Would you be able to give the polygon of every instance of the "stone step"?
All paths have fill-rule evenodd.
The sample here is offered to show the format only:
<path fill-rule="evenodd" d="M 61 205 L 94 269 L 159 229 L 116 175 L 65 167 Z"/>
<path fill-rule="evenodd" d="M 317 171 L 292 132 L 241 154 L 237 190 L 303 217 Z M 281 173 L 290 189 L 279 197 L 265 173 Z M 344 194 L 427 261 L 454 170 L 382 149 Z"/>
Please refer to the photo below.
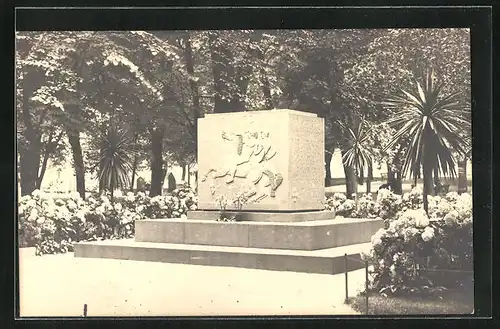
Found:
<path fill-rule="evenodd" d="M 171 263 L 178 263 L 196 265 L 237 267 L 243 268 L 327 274 L 337 274 L 345 271 L 344 253 L 352 259 L 348 261 L 348 271 L 362 268 L 364 264 L 360 261 L 360 252 L 368 252 L 372 244 L 368 243 L 311 251 L 267 249 L 179 244 L 173 244 L 142 242 L 137 242 L 132 239 L 113 240 L 79 243 L 75 245 L 74 253 L 75 257 L 103 258 Z"/>
<path fill-rule="evenodd" d="M 135 222 L 135 241 L 140 242 L 149 242 L 240 247 L 297 250 L 316 250 L 369 242 L 372 236 L 378 229 L 383 227 L 383 221 L 374 219 L 335 218 L 337 219 L 285 223 L 281 222 L 274 223 L 266 222 L 219 222 L 211 220 L 172 219 L 142 220 Z"/>
<path fill-rule="evenodd" d="M 241 221 L 264 222 L 297 222 L 321 220 L 335 219 L 335 211 L 309 211 L 289 212 L 277 211 L 273 212 L 265 211 L 224 211 L 228 216 L 239 215 Z M 215 220 L 219 217 L 220 211 L 212 210 L 196 210 L 192 211 L 188 211 L 187 217 L 191 220 Z"/>

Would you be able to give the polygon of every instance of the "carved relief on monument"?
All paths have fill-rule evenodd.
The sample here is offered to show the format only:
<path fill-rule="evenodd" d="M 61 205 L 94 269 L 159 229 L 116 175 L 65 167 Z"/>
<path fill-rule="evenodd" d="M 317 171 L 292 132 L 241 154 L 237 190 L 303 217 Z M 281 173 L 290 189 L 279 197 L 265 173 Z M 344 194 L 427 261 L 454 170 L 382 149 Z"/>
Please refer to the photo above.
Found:
<path fill-rule="evenodd" d="M 248 190 L 248 197 L 254 199 L 250 199 L 250 203 L 256 203 L 267 197 L 275 197 L 276 191 L 283 181 L 283 176 L 274 169 L 269 161 L 278 153 L 270 141 L 270 132 L 263 132 L 247 131 L 243 133 L 235 133 L 223 131 L 221 137 L 224 142 L 230 144 L 229 153 L 221 155 L 223 158 L 222 165 L 212 167 L 204 173 L 201 179 L 204 183 L 210 177 L 212 181 L 210 188 L 213 196 L 217 190 L 217 183 L 224 178 L 224 184 L 229 185 L 233 184 L 237 178 L 245 180 L 242 185 Z M 258 187 L 262 184 L 265 188 L 264 191 Z"/>

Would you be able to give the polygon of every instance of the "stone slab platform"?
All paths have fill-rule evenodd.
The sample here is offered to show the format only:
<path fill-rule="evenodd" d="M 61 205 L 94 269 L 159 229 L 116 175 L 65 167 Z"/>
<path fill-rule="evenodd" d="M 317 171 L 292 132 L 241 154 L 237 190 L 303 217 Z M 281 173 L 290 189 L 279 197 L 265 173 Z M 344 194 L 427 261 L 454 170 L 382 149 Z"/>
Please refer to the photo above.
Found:
<path fill-rule="evenodd" d="M 142 242 L 169 243 L 195 245 L 205 245 L 256 248 L 299 250 L 316 250 L 369 242 L 372 236 L 378 229 L 383 227 L 383 221 L 372 219 L 336 219 L 304 222 L 284 223 L 254 222 L 222 222 L 202 220 L 168 219 L 135 221 L 135 241 Z"/>
<path fill-rule="evenodd" d="M 335 218 L 335 211 L 315 211 L 293 212 L 271 212 L 261 211 L 257 212 L 253 211 L 239 211 L 241 212 L 226 211 L 227 214 L 232 216 L 237 214 L 241 216 L 241 221 L 268 222 L 298 222 L 333 219 Z M 220 212 L 213 210 L 197 210 L 193 211 L 189 211 L 187 215 L 188 219 L 193 220 L 211 220 L 215 221 L 218 217 Z"/>
<path fill-rule="evenodd" d="M 178 263 L 196 265 L 237 267 L 242 268 L 328 274 L 337 274 L 345 271 L 344 253 L 352 259 L 348 262 L 348 271 L 359 269 L 364 266 L 363 261 L 356 262 L 361 259 L 360 252 L 368 252 L 371 247 L 370 243 L 360 244 L 314 251 L 280 250 L 252 248 L 210 246 L 138 242 L 131 239 L 125 240 L 111 240 L 79 243 L 75 245 L 74 257 L 103 258 L 142 261 L 148 261 L 170 263 Z"/>

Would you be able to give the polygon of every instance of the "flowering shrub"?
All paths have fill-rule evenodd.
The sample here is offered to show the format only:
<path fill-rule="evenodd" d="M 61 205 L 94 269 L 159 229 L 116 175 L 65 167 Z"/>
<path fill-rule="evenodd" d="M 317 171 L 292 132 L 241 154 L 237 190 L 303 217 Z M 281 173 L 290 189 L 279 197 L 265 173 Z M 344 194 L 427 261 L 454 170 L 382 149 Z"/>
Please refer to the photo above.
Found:
<path fill-rule="evenodd" d="M 30 196 L 25 196 L 21 198 L 18 209 L 19 219 L 18 225 L 20 240 L 20 246 L 35 246 L 38 254 L 61 252 L 72 251 L 72 242 L 80 240 L 86 220 L 86 214 L 88 209 L 78 193 L 73 193 L 69 199 L 54 199 L 49 195 L 37 190 Z"/>
<path fill-rule="evenodd" d="M 73 250 L 73 242 L 92 241 L 104 239 L 131 238 L 134 234 L 134 221 L 147 218 L 185 218 L 187 211 L 196 209 L 197 197 L 190 189 L 183 188 L 175 191 L 170 195 L 151 198 L 142 192 L 135 194 L 130 192 L 124 195 L 118 192 L 114 196 L 114 202 L 111 202 L 109 193 L 99 196 L 95 194 L 86 195 L 86 200 L 82 199 L 78 193 L 62 196 L 53 196 L 37 190 L 30 195 L 24 196 L 19 200 L 18 213 L 19 247 L 36 247 L 36 254 L 62 253 Z"/>
<path fill-rule="evenodd" d="M 378 192 L 376 201 L 374 200 L 372 194 L 366 194 L 358 198 L 357 210 L 355 201 L 346 197 L 344 193 L 336 193 L 332 196 L 325 199 L 324 209 L 328 211 L 334 210 L 338 216 L 353 218 L 373 218 L 380 217 L 384 219 L 395 216 L 395 215 L 400 207 L 401 201 L 399 196 L 392 193 L 391 191 L 383 189 Z"/>
<path fill-rule="evenodd" d="M 371 272 L 371 289 L 386 294 L 395 294 L 403 292 L 423 292 L 451 286 L 471 277 L 470 273 L 473 267 L 472 254 L 472 197 L 468 194 L 457 195 L 449 192 L 444 198 L 436 197 L 431 197 L 429 217 L 421 208 L 417 208 L 418 196 L 412 195 L 407 197 L 403 196 L 403 202 L 406 209 L 399 212 L 396 217 L 388 221 L 389 225 L 385 228 L 379 230 L 371 237 L 372 248 L 369 255 L 363 256 L 372 263 Z"/>

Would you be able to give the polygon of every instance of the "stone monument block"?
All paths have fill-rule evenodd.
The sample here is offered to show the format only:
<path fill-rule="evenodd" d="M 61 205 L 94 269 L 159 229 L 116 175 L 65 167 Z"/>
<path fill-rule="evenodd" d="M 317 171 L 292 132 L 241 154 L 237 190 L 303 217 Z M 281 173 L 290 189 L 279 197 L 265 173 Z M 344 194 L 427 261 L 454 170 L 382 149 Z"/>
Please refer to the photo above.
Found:
<path fill-rule="evenodd" d="M 199 177 L 198 184 L 199 202 L 198 209 L 203 210 L 221 210 L 220 197 L 227 199 L 226 210 L 238 209 L 238 205 L 231 202 L 243 194 L 249 201 L 239 210 L 246 211 L 310 211 L 323 209 L 324 193 L 324 121 L 315 114 L 290 110 L 270 110 L 216 114 L 209 114 L 198 120 L 198 169 Z"/>

